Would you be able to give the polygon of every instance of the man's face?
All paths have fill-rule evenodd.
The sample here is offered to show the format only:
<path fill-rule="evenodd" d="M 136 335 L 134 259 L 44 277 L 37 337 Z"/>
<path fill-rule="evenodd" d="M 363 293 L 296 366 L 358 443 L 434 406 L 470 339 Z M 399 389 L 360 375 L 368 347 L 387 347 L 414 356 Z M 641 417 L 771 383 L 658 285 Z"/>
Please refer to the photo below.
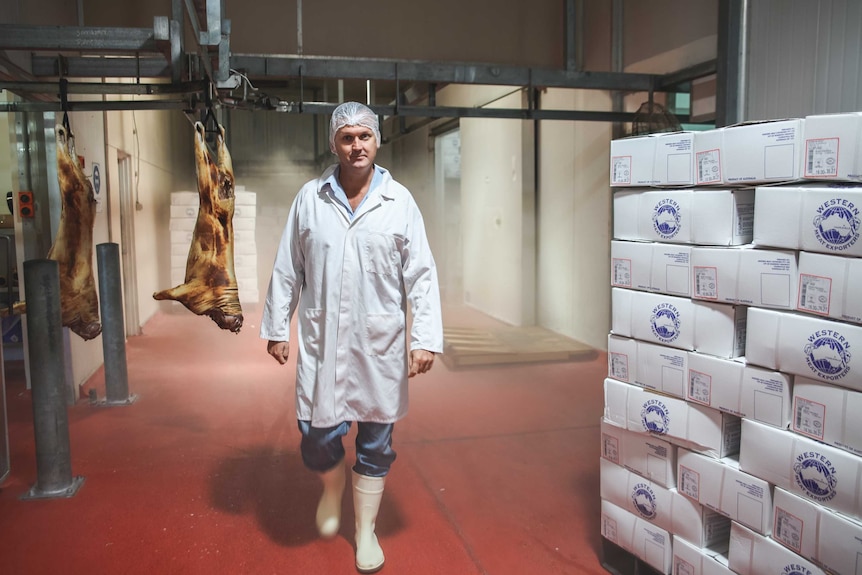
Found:
<path fill-rule="evenodd" d="M 373 165 L 377 151 L 377 141 L 372 130 L 362 126 L 345 126 L 338 130 L 334 140 L 336 152 L 340 165 L 344 168 L 364 169 Z"/>

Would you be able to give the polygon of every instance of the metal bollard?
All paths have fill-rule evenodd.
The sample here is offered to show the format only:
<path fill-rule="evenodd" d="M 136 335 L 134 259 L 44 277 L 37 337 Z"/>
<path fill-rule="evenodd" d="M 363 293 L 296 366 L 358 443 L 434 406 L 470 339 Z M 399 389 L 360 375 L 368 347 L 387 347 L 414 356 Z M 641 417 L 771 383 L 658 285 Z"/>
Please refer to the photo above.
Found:
<path fill-rule="evenodd" d="M 97 254 L 102 335 L 106 388 L 106 400 L 98 405 L 117 406 L 130 405 L 136 401 L 137 396 L 129 395 L 123 312 L 119 247 L 117 243 L 103 243 L 96 246 Z"/>
<path fill-rule="evenodd" d="M 24 261 L 26 316 L 28 332 L 37 471 L 36 484 L 20 499 L 38 499 L 74 496 L 84 480 L 83 476 L 72 478 L 70 450 L 68 415 L 65 400 L 65 354 L 60 303 L 59 267 L 56 261 L 44 259 Z"/>

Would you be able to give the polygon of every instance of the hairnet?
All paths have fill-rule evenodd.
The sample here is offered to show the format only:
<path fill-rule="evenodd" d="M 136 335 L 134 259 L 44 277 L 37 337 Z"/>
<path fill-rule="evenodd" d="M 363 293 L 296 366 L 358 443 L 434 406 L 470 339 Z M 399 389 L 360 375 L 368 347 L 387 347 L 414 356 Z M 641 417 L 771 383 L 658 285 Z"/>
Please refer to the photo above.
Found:
<path fill-rule="evenodd" d="M 368 128 L 373 132 L 377 142 L 377 146 L 379 149 L 381 142 L 377 115 L 369 107 L 357 102 L 345 102 L 340 105 L 334 110 L 330 120 L 330 129 L 329 138 L 331 151 L 335 154 L 335 136 L 339 129 L 346 126 L 360 126 Z"/>

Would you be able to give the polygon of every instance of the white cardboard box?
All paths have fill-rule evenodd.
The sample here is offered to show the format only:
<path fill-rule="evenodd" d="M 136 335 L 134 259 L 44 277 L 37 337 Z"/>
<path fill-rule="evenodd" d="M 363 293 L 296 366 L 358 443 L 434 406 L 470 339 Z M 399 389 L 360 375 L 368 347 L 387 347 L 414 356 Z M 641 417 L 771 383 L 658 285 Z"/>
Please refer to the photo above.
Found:
<path fill-rule="evenodd" d="M 682 538 L 675 536 L 673 540 L 673 575 L 734 575 L 729 567 L 726 555 L 707 548 L 700 548 L 686 541 Z"/>
<path fill-rule="evenodd" d="M 244 266 L 235 265 L 234 269 L 237 279 L 258 279 L 258 275 L 256 266 L 242 265 Z"/>
<path fill-rule="evenodd" d="M 655 157 L 655 139 L 646 135 L 626 138 L 611 140 L 610 163 L 610 186 L 615 187 L 636 186 L 647 187 L 653 185 L 653 172 Z"/>
<path fill-rule="evenodd" d="M 170 232 L 170 238 L 171 244 L 179 244 L 184 246 L 187 248 L 190 246 L 194 235 L 194 232 L 190 230 L 180 231 L 174 230 Z"/>
<path fill-rule="evenodd" d="M 172 268 L 170 277 L 171 281 L 171 287 L 177 286 L 183 284 L 185 280 L 185 268 Z"/>
<path fill-rule="evenodd" d="M 794 382 L 792 430 L 798 433 L 858 455 L 862 457 L 862 393 L 798 376 Z"/>
<path fill-rule="evenodd" d="M 614 504 L 646 520 L 671 533 L 703 547 L 726 540 L 730 527 L 730 519 L 678 493 L 676 489 L 664 487 L 603 458 L 600 463 L 600 495 L 602 499 Z"/>
<path fill-rule="evenodd" d="M 238 230 L 255 231 L 255 226 L 256 218 L 252 217 L 239 217 L 235 216 L 232 221 L 234 230 Z"/>
<path fill-rule="evenodd" d="M 638 341 L 631 338 L 609 334 L 608 339 L 608 377 L 628 383 L 635 384 L 638 378 Z"/>
<path fill-rule="evenodd" d="M 234 229 L 234 241 L 238 244 L 244 243 L 249 244 L 255 244 L 256 238 L 255 231 L 251 230 L 240 230 Z"/>
<path fill-rule="evenodd" d="M 839 320 L 862 324 L 862 298 L 859 294 L 862 283 L 862 258 L 856 258 L 808 252 L 799 252 L 799 284 L 796 310 Z"/>
<path fill-rule="evenodd" d="M 695 182 L 697 186 L 708 185 L 725 185 L 722 160 L 722 150 L 723 128 L 696 132 L 694 141 L 695 151 Z"/>
<path fill-rule="evenodd" d="M 804 154 L 803 177 L 811 179 L 826 179 L 852 181 L 862 181 L 862 112 L 849 113 L 806 116 L 803 130 L 805 147 Z"/>
<path fill-rule="evenodd" d="M 633 186 L 691 186 L 694 182 L 694 132 L 660 133 L 613 140 L 611 144 L 610 186 L 614 187 Z"/>
<path fill-rule="evenodd" d="M 722 357 L 735 357 L 741 355 L 745 347 L 746 307 L 694 300 L 667 295 L 616 288 L 612 288 L 612 334 L 686 350 L 698 351 Z"/>
<path fill-rule="evenodd" d="M 258 282 L 256 277 L 252 278 L 243 278 L 237 277 L 237 286 L 240 291 L 244 291 L 248 290 L 256 292 L 258 291 Z"/>
<path fill-rule="evenodd" d="M 177 218 L 189 218 L 196 220 L 199 208 L 196 201 L 195 205 L 170 205 L 170 216 L 172 219 Z"/>
<path fill-rule="evenodd" d="M 794 309 L 797 290 L 797 260 L 796 251 L 757 249 L 748 245 L 736 247 L 692 247 L 691 259 L 693 298 L 717 302 L 783 309 Z"/>
<path fill-rule="evenodd" d="M 816 441 L 788 430 L 783 430 L 744 419 L 742 423 L 742 429 L 739 462 L 742 470 L 791 492 L 857 519 L 862 515 L 862 503 L 858 496 L 862 474 L 862 458 L 840 449 Z"/>
<path fill-rule="evenodd" d="M 742 361 L 727 359 L 694 352 L 688 352 L 688 375 L 685 399 L 709 407 L 728 413 L 785 429 L 789 426 L 791 417 L 791 397 L 793 390 L 793 377 L 787 374 L 746 364 Z"/>
<path fill-rule="evenodd" d="M 654 135 L 656 141 L 653 174 L 654 185 L 661 186 L 690 186 L 694 184 L 694 132 L 688 131 L 680 131 L 668 133 L 658 133 Z"/>
<path fill-rule="evenodd" d="M 753 243 L 759 246 L 768 246 L 847 256 L 862 256 L 860 213 L 862 206 L 862 187 L 855 185 L 846 185 L 821 183 L 789 186 L 756 187 L 755 202 Z"/>
<path fill-rule="evenodd" d="M 729 456 L 738 452 L 740 441 L 740 418 L 719 411 L 694 404 L 675 398 L 654 393 L 637 386 L 606 378 L 604 384 L 605 405 L 603 419 L 637 433 L 650 433 L 679 446 L 716 458 Z"/>
<path fill-rule="evenodd" d="M 668 442 L 646 434 L 632 432 L 602 420 L 601 427 L 601 456 L 605 459 L 623 467 L 664 487 L 675 487 L 676 458 L 676 447 Z"/>
<path fill-rule="evenodd" d="M 862 364 L 862 356 L 854 360 L 857 350 L 862 350 L 862 326 L 838 322 L 796 313 L 751 307 L 748 311 L 745 357 L 749 363 L 776 370 L 803 376 L 862 391 Z"/>
<path fill-rule="evenodd" d="M 243 186 L 236 186 L 235 193 L 235 205 L 252 206 L 256 205 L 256 193 L 254 192 L 245 191 Z"/>
<path fill-rule="evenodd" d="M 768 535 L 772 527 L 772 489 L 768 482 L 741 471 L 738 462 L 730 458 L 714 459 L 680 448 L 678 455 L 677 488 L 678 492 L 709 508 L 714 510 L 764 535 Z"/>
<path fill-rule="evenodd" d="M 611 286 L 663 293 L 687 297 L 691 294 L 691 278 L 689 261 L 692 247 L 687 245 L 613 240 L 611 244 Z"/>
<path fill-rule="evenodd" d="M 703 188 L 680 190 L 623 190 L 613 193 L 613 235 L 615 239 L 703 245 L 739 245 L 749 243 L 753 236 L 754 190 L 750 189 L 731 190 Z"/>
<path fill-rule="evenodd" d="M 677 349 L 610 334 L 608 338 L 608 377 L 677 397 L 685 398 L 688 352 Z"/>
<path fill-rule="evenodd" d="M 171 218 L 169 225 L 169 229 L 172 231 L 187 231 L 191 232 L 194 230 L 196 222 L 196 218 L 188 218 L 184 217 L 182 218 Z"/>
<path fill-rule="evenodd" d="M 731 529 L 729 556 L 729 566 L 731 570 L 739 575 L 826 575 L 824 571 L 813 563 L 786 548 L 769 537 L 765 537 L 739 524 L 734 522 Z"/>
<path fill-rule="evenodd" d="M 234 262 L 235 268 L 244 267 L 257 267 L 257 253 L 248 254 L 244 254 L 234 253 Z"/>
<path fill-rule="evenodd" d="M 234 255 L 256 255 L 257 252 L 255 239 L 246 239 L 243 241 L 236 241 L 234 244 Z M 237 231 L 237 233 L 243 233 L 245 238 L 248 231 L 245 230 L 241 231 Z"/>
<path fill-rule="evenodd" d="M 260 300 L 260 292 L 257 290 L 245 289 L 247 290 L 239 290 L 239 299 L 241 303 L 258 303 Z"/>
<path fill-rule="evenodd" d="M 776 488 L 774 497 L 775 505 L 775 517 L 772 538 L 794 552 L 838 575 L 857 575 L 862 564 L 862 524 L 839 515 L 824 507 L 790 493 L 780 488 Z"/>
<path fill-rule="evenodd" d="M 256 215 L 256 204 L 251 204 L 245 205 L 241 204 L 239 205 L 235 204 L 234 209 L 234 220 L 238 218 L 246 218 L 255 219 Z"/>
<path fill-rule="evenodd" d="M 601 535 L 609 541 L 635 556 L 663 574 L 667 575 L 671 574 L 671 562 L 672 548 L 671 535 L 665 530 L 607 501 L 601 500 Z"/>
<path fill-rule="evenodd" d="M 180 191 L 171 193 L 171 206 L 198 206 L 200 201 L 198 192 L 194 191 Z"/>
<path fill-rule="evenodd" d="M 746 184 L 791 181 L 801 178 L 802 172 L 802 135 L 804 119 L 789 119 L 761 122 L 753 122 L 724 127 L 722 131 L 722 153 L 724 180 L 731 184 Z"/>

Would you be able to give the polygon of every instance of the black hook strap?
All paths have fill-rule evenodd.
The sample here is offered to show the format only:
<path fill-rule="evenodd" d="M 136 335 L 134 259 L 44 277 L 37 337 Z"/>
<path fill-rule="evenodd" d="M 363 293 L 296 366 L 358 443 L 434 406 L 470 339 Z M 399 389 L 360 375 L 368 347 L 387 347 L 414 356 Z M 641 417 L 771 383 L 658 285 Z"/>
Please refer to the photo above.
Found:
<path fill-rule="evenodd" d="M 202 114 L 202 122 L 207 133 L 219 134 L 219 124 L 216 116 L 214 110 L 213 88 L 212 84 L 208 84 L 207 88 L 204 93 L 204 102 L 206 110 Z"/>
<path fill-rule="evenodd" d="M 219 133 L 219 124 L 215 114 L 213 108 L 208 106 L 201 114 L 201 122 L 204 126 L 205 132 L 210 133 Z"/>
<path fill-rule="evenodd" d="M 67 133 L 71 132 L 68 114 L 69 109 L 68 96 L 68 80 L 65 78 L 61 78 L 59 82 L 60 91 L 61 107 L 63 114 L 62 126 L 66 129 Z"/>

